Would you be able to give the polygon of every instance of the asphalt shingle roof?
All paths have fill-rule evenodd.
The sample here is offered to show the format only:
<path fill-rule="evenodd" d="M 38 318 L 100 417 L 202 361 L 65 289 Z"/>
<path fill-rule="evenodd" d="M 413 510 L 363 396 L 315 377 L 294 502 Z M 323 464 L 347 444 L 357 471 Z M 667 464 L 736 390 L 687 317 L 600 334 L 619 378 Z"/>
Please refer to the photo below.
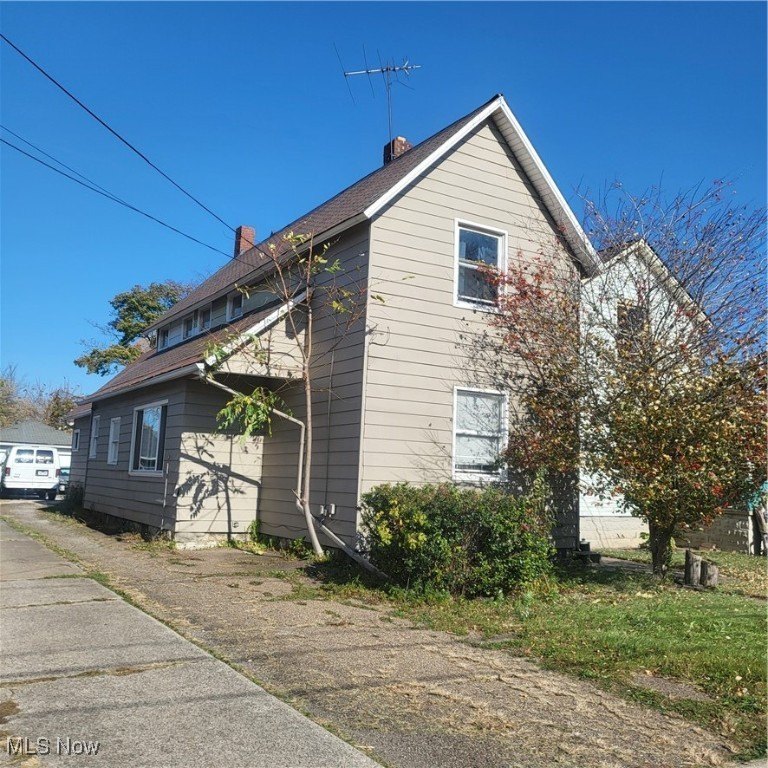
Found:
<path fill-rule="evenodd" d="M 254 283 L 267 276 L 272 267 L 272 260 L 266 261 L 260 254 L 268 251 L 270 245 L 274 245 L 278 253 L 287 256 L 289 249 L 282 237 L 292 231 L 298 234 L 314 233 L 320 234 L 341 225 L 361 214 L 468 123 L 498 96 L 487 102 L 385 165 L 379 168 L 237 257 L 232 259 L 156 321 L 152 327 L 159 327 L 182 315 L 204 301 L 231 289 L 246 279 Z M 121 391 L 202 360 L 204 351 L 211 338 L 235 331 L 242 332 L 272 311 L 274 307 L 268 310 L 252 314 L 209 334 L 199 336 L 179 345 L 160 351 L 153 349 L 144 354 L 83 402 Z"/>
<path fill-rule="evenodd" d="M 281 250 L 287 250 L 282 236 L 292 231 L 298 234 L 325 232 L 360 214 L 394 186 L 447 140 L 459 131 L 492 101 L 497 97 L 491 100 L 355 183 L 308 213 L 297 219 L 244 253 L 226 264 L 155 322 L 154 327 L 164 324 L 177 317 L 206 299 L 232 287 L 252 274 L 255 281 L 262 274 L 266 274 L 272 262 L 264 263 L 259 253 L 267 252 L 271 243 Z"/>
<path fill-rule="evenodd" d="M 233 322 L 220 326 L 208 333 L 199 335 L 177 345 L 161 350 L 151 349 L 125 368 L 102 387 L 84 400 L 89 401 L 133 387 L 154 378 L 202 361 L 209 344 L 221 342 L 232 334 L 241 334 L 275 311 L 275 303 L 265 308 L 252 312 Z"/>
<path fill-rule="evenodd" d="M 61 446 L 69 447 L 71 443 L 71 437 L 69 433 L 52 427 L 44 423 L 32 420 L 27 420 L 11 426 L 0 428 L 0 443 L 16 443 Z"/>

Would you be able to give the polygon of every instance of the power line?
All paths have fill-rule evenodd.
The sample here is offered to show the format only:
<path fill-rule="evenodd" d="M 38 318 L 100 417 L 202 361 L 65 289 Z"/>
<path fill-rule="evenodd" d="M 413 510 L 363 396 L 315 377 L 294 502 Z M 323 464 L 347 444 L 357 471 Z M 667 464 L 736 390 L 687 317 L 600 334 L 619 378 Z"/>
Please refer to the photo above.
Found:
<path fill-rule="evenodd" d="M 160 219 L 138 208 L 105 190 L 76 171 L 69 169 L 86 181 L 83 181 L 31 154 L 10 142 L 0 136 L 0 142 L 32 160 L 97 194 L 98 194 L 131 210 L 192 241 L 228 258 L 228 254 L 221 250 L 190 235 Z M 45 153 L 50 158 L 64 167 L 68 167 L 50 155 Z M 32 144 L 21 138 L 26 144 Z"/>
<path fill-rule="evenodd" d="M 174 180 L 154 163 L 142 152 L 107 123 L 55 78 L 11 41 L 5 35 L 0 32 L 0 38 L 4 41 L 53 84 L 63 92 L 120 141 L 181 192 L 231 231 L 236 232 L 234 228 L 192 194 Z M 254 242 L 249 245 L 255 246 Z"/>

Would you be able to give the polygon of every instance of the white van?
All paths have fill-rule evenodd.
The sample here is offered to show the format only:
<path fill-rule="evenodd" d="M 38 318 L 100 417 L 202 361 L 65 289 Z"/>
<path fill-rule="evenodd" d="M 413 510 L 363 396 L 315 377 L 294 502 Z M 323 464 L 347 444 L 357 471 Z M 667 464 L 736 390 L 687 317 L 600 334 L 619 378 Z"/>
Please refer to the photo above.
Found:
<path fill-rule="evenodd" d="M 61 470 L 58 450 L 52 446 L 12 446 L 4 462 L 0 479 L 0 490 L 6 493 L 20 493 L 31 492 L 35 493 L 41 498 L 55 499 L 59 488 Z"/>

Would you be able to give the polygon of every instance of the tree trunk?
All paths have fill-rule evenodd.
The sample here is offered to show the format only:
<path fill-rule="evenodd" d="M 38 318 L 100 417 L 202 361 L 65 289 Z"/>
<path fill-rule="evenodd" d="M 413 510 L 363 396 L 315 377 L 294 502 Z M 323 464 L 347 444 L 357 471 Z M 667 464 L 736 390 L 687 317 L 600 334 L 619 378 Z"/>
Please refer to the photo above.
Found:
<path fill-rule="evenodd" d="M 313 516 L 312 516 L 310 499 L 312 470 L 313 424 L 312 399 L 312 382 L 311 375 L 313 318 L 310 304 L 311 298 L 307 299 L 307 322 L 305 332 L 305 353 L 303 363 L 304 369 L 305 419 L 306 430 L 305 441 L 305 455 L 302 500 L 307 530 L 314 553 L 317 557 L 322 557 L 324 552 L 318 538 Z"/>
<path fill-rule="evenodd" d="M 664 527 L 649 521 L 649 544 L 651 553 L 653 573 L 663 578 L 665 577 L 671 563 L 672 552 L 671 543 L 674 530 L 673 527 Z"/>

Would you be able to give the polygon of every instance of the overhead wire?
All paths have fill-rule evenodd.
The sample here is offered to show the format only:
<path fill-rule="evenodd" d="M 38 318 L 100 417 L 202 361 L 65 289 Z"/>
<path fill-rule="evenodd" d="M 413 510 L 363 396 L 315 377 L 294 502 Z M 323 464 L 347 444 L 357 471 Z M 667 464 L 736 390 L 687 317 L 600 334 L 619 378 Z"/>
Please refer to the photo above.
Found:
<path fill-rule="evenodd" d="M 82 174 L 66 166 L 48 153 L 43 153 L 48 157 L 79 176 L 79 178 L 48 163 L 44 160 L 26 151 L 0 136 L 0 142 L 24 156 L 85 188 L 145 217 L 187 239 L 222 255 L 229 258 L 227 253 L 185 232 L 157 217 L 131 204 L 106 190 L 88 179 Z M 13 135 L 31 146 L 35 146 L 15 134 Z"/>

